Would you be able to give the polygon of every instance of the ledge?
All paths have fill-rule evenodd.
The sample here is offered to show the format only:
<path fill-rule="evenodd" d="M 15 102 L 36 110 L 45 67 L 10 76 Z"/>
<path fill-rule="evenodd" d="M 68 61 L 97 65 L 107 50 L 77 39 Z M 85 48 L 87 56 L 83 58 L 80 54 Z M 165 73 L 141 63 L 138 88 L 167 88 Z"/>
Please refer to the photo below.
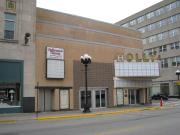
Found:
<path fill-rule="evenodd" d="M 0 39 L 0 42 L 9 43 L 18 43 L 18 40 L 12 40 L 4 39 Z"/>

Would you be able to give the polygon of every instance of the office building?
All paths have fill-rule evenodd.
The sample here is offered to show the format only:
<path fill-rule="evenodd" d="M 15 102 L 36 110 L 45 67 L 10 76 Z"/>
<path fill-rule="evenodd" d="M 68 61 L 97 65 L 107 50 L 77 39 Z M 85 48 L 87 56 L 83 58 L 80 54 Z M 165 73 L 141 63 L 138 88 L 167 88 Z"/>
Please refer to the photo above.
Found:
<path fill-rule="evenodd" d="M 177 86 L 177 81 L 176 70 L 180 68 L 180 13 L 180 1 L 178 0 L 164 0 L 154 5 L 135 14 L 120 21 L 116 23 L 116 25 L 124 27 L 131 29 L 134 29 L 142 33 L 142 38 L 144 53 L 148 55 L 155 55 L 153 54 L 160 55 L 161 64 L 160 77 L 161 78 L 154 79 L 153 82 L 152 95 L 158 93 L 162 93 L 166 94 L 170 96 L 178 96 L 180 93 Z"/>

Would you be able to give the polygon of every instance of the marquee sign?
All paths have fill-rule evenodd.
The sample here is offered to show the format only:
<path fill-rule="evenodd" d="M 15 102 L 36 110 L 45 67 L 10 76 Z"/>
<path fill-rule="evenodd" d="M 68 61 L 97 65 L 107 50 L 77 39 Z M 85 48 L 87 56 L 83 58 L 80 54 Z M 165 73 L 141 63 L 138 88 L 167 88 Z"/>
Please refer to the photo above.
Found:
<path fill-rule="evenodd" d="M 129 53 L 125 55 L 118 56 L 117 60 L 120 61 L 124 61 L 125 60 L 129 62 L 133 61 L 134 60 L 137 62 L 142 62 L 140 61 L 145 62 L 153 61 L 152 62 L 155 60 L 159 60 L 160 58 L 160 56 L 158 55 L 154 55 L 146 56 L 144 53 L 141 57 L 140 55 L 136 53 L 136 54 Z"/>
<path fill-rule="evenodd" d="M 60 79 L 64 78 L 64 50 L 63 48 L 59 48 L 47 47 L 46 51 L 47 67 L 46 66 L 47 72 L 46 76 L 47 78 L 56 79 Z"/>

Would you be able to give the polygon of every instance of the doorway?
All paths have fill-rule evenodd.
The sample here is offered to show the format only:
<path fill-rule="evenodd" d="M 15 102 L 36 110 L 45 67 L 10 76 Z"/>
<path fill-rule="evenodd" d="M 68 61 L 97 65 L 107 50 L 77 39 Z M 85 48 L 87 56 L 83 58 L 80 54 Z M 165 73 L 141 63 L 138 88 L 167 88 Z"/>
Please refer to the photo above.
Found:
<path fill-rule="evenodd" d="M 104 90 L 98 90 L 96 91 L 95 92 L 95 108 L 99 108 L 106 107 L 106 91 Z"/>
<path fill-rule="evenodd" d="M 69 109 L 69 90 L 60 90 L 60 109 Z"/>
<path fill-rule="evenodd" d="M 129 101 L 130 106 L 131 105 L 135 104 L 139 104 L 140 102 L 140 91 L 137 89 L 130 89 L 128 90 L 129 96 L 128 95 Z"/>
<path fill-rule="evenodd" d="M 40 108 L 41 106 L 40 110 L 46 112 L 47 111 L 51 111 L 52 109 L 52 98 L 53 90 L 47 89 L 41 89 L 40 91 L 39 89 L 40 101 Z"/>
<path fill-rule="evenodd" d="M 88 95 L 87 99 L 88 97 L 87 102 L 89 103 L 87 103 L 90 108 L 94 109 L 99 108 L 103 108 L 107 106 L 107 97 L 106 90 L 99 90 L 95 89 L 97 90 L 89 90 L 87 94 Z M 81 109 L 84 108 L 85 102 L 85 91 L 80 91 L 80 107 Z"/>

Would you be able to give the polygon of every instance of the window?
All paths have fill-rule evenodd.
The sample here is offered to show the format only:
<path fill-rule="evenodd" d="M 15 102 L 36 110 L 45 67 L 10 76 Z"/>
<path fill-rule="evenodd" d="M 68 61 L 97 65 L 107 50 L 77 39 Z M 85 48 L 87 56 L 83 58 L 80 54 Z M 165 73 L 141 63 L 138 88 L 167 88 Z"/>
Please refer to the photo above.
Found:
<path fill-rule="evenodd" d="M 172 29 L 174 30 L 170 30 L 169 33 L 169 37 L 173 37 L 178 35 L 179 33 L 178 29 Z"/>
<path fill-rule="evenodd" d="M 168 19 L 167 21 L 167 19 L 164 19 L 156 23 L 157 28 L 160 28 L 167 24 Z"/>
<path fill-rule="evenodd" d="M 172 3 L 166 6 L 166 11 L 169 11 L 176 8 L 177 6 L 175 1 L 174 3 Z"/>
<path fill-rule="evenodd" d="M 145 27 L 143 27 L 137 30 L 140 31 L 138 32 L 145 33 Z"/>
<path fill-rule="evenodd" d="M 173 16 L 172 15 L 169 19 L 168 17 L 168 22 L 169 24 L 177 22 L 177 15 Z"/>
<path fill-rule="evenodd" d="M 130 25 L 127 23 L 125 24 L 123 24 L 122 27 L 128 27 Z"/>
<path fill-rule="evenodd" d="M 176 2 L 177 7 L 180 7 L 180 1 L 179 0 L 177 1 Z"/>
<path fill-rule="evenodd" d="M 155 29 L 156 27 L 155 23 L 148 25 L 148 30 L 150 31 Z"/>
<path fill-rule="evenodd" d="M 173 57 L 171 58 L 172 62 L 172 64 L 171 62 L 172 66 L 179 66 L 180 64 L 180 56 L 175 56 L 177 57 Z"/>
<path fill-rule="evenodd" d="M 130 23 L 131 27 L 132 26 L 136 24 L 136 20 L 132 20 Z"/>
<path fill-rule="evenodd" d="M 4 38 L 7 39 L 14 39 L 15 27 L 15 23 L 16 15 L 14 14 L 9 13 L 5 13 L 5 23 L 4 34 Z"/>
<path fill-rule="evenodd" d="M 155 11 L 155 15 L 158 16 L 164 13 L 165 13 L 164 8 L 163 7 Z"/>
<path fill-rule="evenodd" d="M 179 49 L 180 47 L 180 42 L 175 42 L 170 44 L 172 50 L 173 49 Z"/>
<path fill-rule="evenodd" d="M 154 17 L 154 12 L 151 12 L 146 15 L 147 19 L 149 19 L 153 17 Z"/>
<path fill-rule="evenodd" d="M 162 33 L 161 33 L 157 35 L 158 39 L 158 40 L 162 40 L 163 38 L 162 37 Z"/>
<path fill-rule="evenodd" d="M 156 23 L 157 28 L 161 28 L 162 26 L 162 21 L 160 21 Z"/>
<path fill-rule="evenodd" d="M 149 50 L 149 55 L 156 55 L 157 53 L 156 49 L 154 48 Z"/>
<path fill-rule="evenodd" d="M 154 36 L 149 37 L 149 43 L 156 42 L 156 35 Z"/>
<path fill-rule="evenodd" d="M 15 11 L 16 9 L 16 2 L 11 0 L 6 0 L 6 9 L 9 10 Z"/>
<path fill-rule="evenodd" d="M 162 34 L 162 38 L 163 40 L 167 38 L 168 38 L 168 32 L 163 32 Z"/>
<path fill-rule="evenodd" d="M 137 18 L 137 23 L 140 23 L 144 21 L 144 16 L 140 16 L 142 17 Z"/>
<path fill-rule="evenodd" d="M 163 19 L 165 20 L 162 20 L 162 26 L 165 26 L 167 23 L 167 19 Z"/>
<path fill-rule="evenodd" d="M 146 39 L 143 39 L 142 41 L 144 46 L 146 43 Z"/>
<path fill-rule="evenodd" d="M 177 66 L 180 66 L 180 56 L 177 56 L 176 58 L 177 62 Z"/>
<path fill-rule="evenodd" d="M 167 50 L 167 49 L 166 45 L 161 46 L 159 48 L 159 52 L 166 52 Z"/>
<path fill-rule="evenodd" d="M 163 68 L 167 68 L 168 66 L 168 59 L 166 58 L 164 59 L 162 59 L 161 62 L 161 67 Z"/>

